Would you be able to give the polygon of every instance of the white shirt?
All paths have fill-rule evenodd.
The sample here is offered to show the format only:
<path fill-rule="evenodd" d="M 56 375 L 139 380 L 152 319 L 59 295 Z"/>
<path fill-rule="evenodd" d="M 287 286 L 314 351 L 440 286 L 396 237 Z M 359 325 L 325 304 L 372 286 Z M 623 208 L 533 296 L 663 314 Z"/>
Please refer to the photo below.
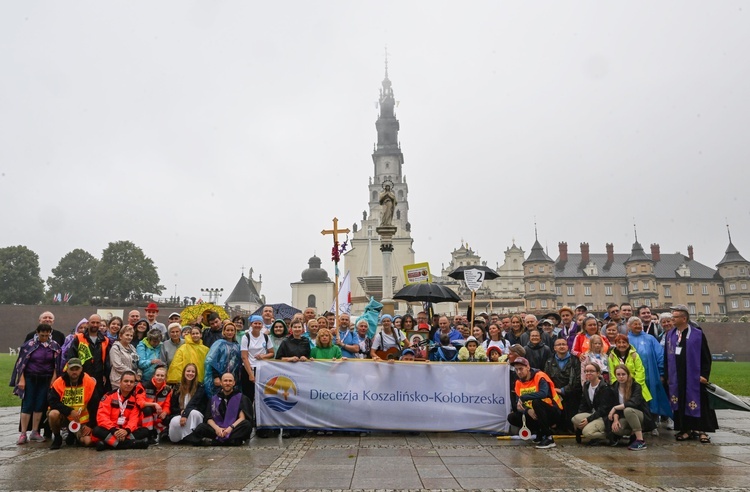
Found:
<path fill-rule="evenodd" d="M 268 342 L 266 341 L 266 337 L 262 332 L 258 337 L 254 337 L 251 331 L 249 331 L 241 338 L 241 351 L 245 351 L 248 353 L 248 357 L 251 367 L 254 367 L 258 357 L 267 353 L 268 351 Z"/>

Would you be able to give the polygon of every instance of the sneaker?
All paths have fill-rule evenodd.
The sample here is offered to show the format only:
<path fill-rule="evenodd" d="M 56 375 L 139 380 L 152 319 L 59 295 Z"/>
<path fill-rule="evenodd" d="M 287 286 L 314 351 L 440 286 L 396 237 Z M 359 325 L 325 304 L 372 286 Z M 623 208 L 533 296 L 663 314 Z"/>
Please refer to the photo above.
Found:
<path fill-rule="evenodd" d="M 581 444 L 582 442 L 582 433 L 580 430 L 576 430 L 575 435 L 575 440 L 577 444 Z"/>
<path fill-rule="evenodd" d="M 29 441 L 38 442 L 44 442 L 46 439 L 37 431 L 32 431 L 29 438 Z"/>
<path fill-rule="evenodd" d="M 28 438 L 26 433 L 25 432 L 20 434 L 18 439 L 17 441 L 17 445 L 22 445 L 27 443 L 28 442 Z"/>
<path fill-rule="evenodd" d="M 672 418 L 668 418 L 666 421 L 666 429 L 669 430 L 674 430 L 674 422 Z"/>
<path fill-rule="evenodd" d="M 659 436 L 659 432 L 656 428 L 651 431 L 652 436 L 657 437 Z"/>
<path fill-rule="evenodd" d="M 556 445 L 552 436 L 546 436 L 540 443 L 535 446 L 538 449 L 548 449 L 556 447 Z"/>
<path fill-rule="evenodd" d="M 532 442 L 535 444 L 539 444 L 544 440 L 544 436 L 540 434 L 537 434 L 533 436 Z"/>
<path fill-rule="evenodd" d="M 647 449 L 647 447 L 646 443 L 642 440 L 637 440 L 628 446 L 628 450 L 634 451 L 638 451 L 642 450 Z"/>
<path fill-rule="evenodd" d="M 102 441 L 97 441 L 95 447 L 97 452 L 101 452 L 106 450 L 107 449 L 107 445 Z"/>
<path fill-rule="evenodd" d="M 59 434 L 55 434 L 57 435 L 54 435 L 52 443 L 50 447 L 51 450 L 57 450 L 61 448 L 63 440 L 61 435 Z"/>

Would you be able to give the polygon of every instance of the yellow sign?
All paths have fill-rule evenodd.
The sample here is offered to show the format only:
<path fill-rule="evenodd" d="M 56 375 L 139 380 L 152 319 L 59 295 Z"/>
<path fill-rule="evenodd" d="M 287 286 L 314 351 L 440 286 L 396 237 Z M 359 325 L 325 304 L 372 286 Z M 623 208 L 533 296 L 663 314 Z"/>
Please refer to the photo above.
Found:
<path fill-rule="evenodd" d="M 430 282 L 430 272 L 428 262 L 420 263 L 404 266 L 404 273 L 405 285 L 407 285 Z"/>

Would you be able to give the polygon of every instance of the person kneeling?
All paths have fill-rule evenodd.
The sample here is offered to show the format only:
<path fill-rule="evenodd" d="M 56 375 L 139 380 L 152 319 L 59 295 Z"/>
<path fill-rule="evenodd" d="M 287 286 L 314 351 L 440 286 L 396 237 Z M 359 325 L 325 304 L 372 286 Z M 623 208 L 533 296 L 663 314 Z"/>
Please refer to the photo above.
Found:
<path fill-rule="evenodd" d="M 107 449 L 147 449 L 149 430 L 138 427 L 141 420 L 141 409 L 137 403 L 134 389 L 136 385 L 136 374 L 132 371 L 125 371 L 122 376 L 119 389 L 108 393 L 101 400 L 97 413 L 97 425 L 93 431 L 93 435 L 96 439 L 96 446 L 98 452 Z"/>
<path fill-rule="evenodd" d="M 221 390 L 209 400 L 205 414 L 205 422 L 198 425 L 192 433 L 186 437 L 184 441 L 197 445 L 215 445 L 238 446 L 251 437 L 252 425 L 249 418 L 252 414 L 250 399 L 235 389 L 235 377 L 230 373 L 225 373 L 221 379 Z"/>
<path fill-rule="evenodd" d="M 614 404 L 614 396 L 612 390 L 602 378 L 600 366 L 594 363 L 587 363 L 584 367 L 584 374 L 586 379 L 578 412 L 571 420 L 576 433 L 576 442 L 581 443 L 581 437 L 588 439 L 588 444 L 594 446 L 602 443 L 607 434 L 607 423 L 605 419 L 607 414 Z"/>
<path fill-rule="evenodd" d="M 615 370 L 616 381 L 612 387 L 619 400 L 617 405 L 613 406 L 608 415 L 612 430 L 616 437 L 613 444 L 617 444 L 620 437 L 631 434 L 628 450 L 639 451 L 647 448 L 643 435 L 644 431 L 652 431 L 655 426 L 649 405 L 643 397 L 641 385 L 634 380 L 627 366 L 621 363 Z"/>
<path fill-rule="evenodd" d="M 530 368 L 528 360 L 523 357 L 517 357 L 512 363 L 518 378 L 515 384 L 515 393 L 517 397 L 516 409 L 508 415 L 507 419 L 510 424 L 517 427 L 522 427 L 524 416 L 528 416 L 526 423 L 531 431 L 536 431 L 537 436 L 534 441 L 537 449 L 548 449 L 556 446 L 552 433 L 552 426 L 557 425 L 560 418 L 562 407 L 561 399 L 555 390 L 554 382 L 542 371 Z"/>
<path fill-rule="evenodd" d="M 48 421 L 53 435 L 52 450 L 61 449 L 62 443 L 61 428 L 68 426 L 68 432 L 65 443 L 71 447 L 77 440 L 81 445 L 88 446 L 92 444 L 91 435 L 92 430 L 88 425 L 90 420 L 87 407 L 95 391 L 96 380 L 83 372 L 81 359 L 73 358 L 67 362 L 66 372 L 54 381 L 49 391 L 48 400 L 50 409 L 48 413 Z"/>

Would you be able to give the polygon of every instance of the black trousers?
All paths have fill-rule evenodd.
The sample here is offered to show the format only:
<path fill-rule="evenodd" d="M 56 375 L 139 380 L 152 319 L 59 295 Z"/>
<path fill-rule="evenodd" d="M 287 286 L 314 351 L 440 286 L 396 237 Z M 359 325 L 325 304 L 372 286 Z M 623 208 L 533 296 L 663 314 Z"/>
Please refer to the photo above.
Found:
<path fill-rule="evenodd" d="M 551 436 L 553 433 L 551 427 L 558 424 L 560 420 L 561 412 L 556 406 L 552 406 L 540 400 L 531 400 L 532 407 L 537 416 L 537 420 L 527 416 L 526 420 L 526 424 L 528 428 L 538 434 L 545 436 Z M 523 423 L 523 413 L 515 410 L 508 415 L 508 423 L 517 427 L 522 427 Z"/>
<path fill-rule="evenodd" d="M 216 440 L 214 444 L 221 445 L 238 445 L 243 441 L 249 439 L 252 431 L 252 425 L 249 420 L 244 420 L 238 424 L 230 434 L 230 439 L 223 441 Z M 190 443 L 195 443 L 204 438 L 216 439 L 216 432 L 208 423 L 201 423 L 195 428 L 193 432 L 184 439 L 185 442 Z"/>
<path fill-rule="evenodd" d="M 113 448 L 123 449 L 127 449 L 133 440 L 138 440 L 147 438 L 149 435 L 149 430 L 145 428 L 139 428 L 132 432 L 133 438 L 121 442 L 116 439 L 110 430 L 99 426 L 93 428 L 92 433 L 96 438 L 102 441 L 109 446 Z"/>

